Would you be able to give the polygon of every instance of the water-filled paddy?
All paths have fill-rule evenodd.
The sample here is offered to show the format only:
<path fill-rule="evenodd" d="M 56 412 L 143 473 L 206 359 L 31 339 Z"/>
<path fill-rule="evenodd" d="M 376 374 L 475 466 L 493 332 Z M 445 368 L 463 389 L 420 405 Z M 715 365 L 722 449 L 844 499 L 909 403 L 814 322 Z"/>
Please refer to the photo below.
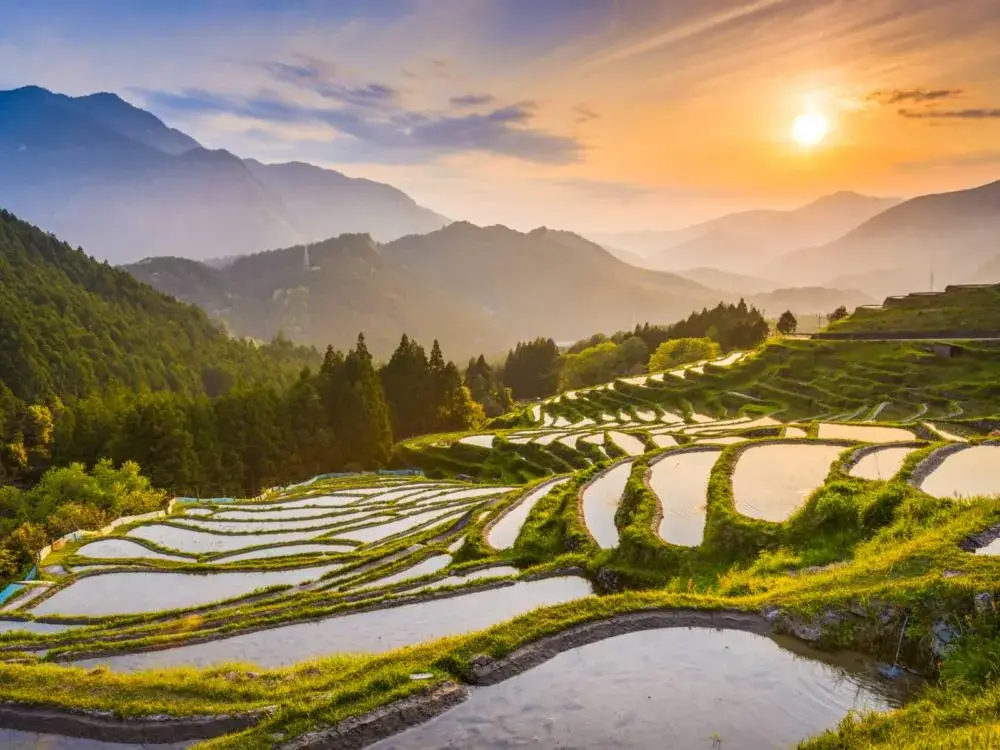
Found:
<path fill-rule="evenodd" d="M 901 428 L 876 426 L 822 423 L 819 427 L 818 435 L 819 439 L 843 439 L 877 443 L 899 442 L 912 441 L 915 437 L 913 433 Z"/>
<path fill-rule="evenodd" d="M 283 584 L 296 584 L 315 579 L 340 566 L 326 566 L 262 572 L 239 572 L 204 574 L 182 573 L 118 572 L 87 576 L 60 590 L 31 610 L 34 615 L 60 614 L 69 615 L 102 616 L 188 608 L 248 594 L 261 587 Z"/>
<path fill-rule="evenodd" d="M 0 620 L 0 633 L 19 631 L 42 634 L 61 632 L 76 626 L 70 625 L 44 623 L 29 621 L 24 622 L 18 621 Z"/>
<path fill-rule="evenodd" d="M 994 495 L 1000 495 L 1000 445 L 980 445 L 962 449 L 946 457 L 941 464 L 924 479 L 920 486 L 926 492 L 937 497 L 970 497 Z"/>
<path fill-rule="evenodd" d="M 662 508 L 662 517 L 658 526 L 658 534 L 666 542 L 678 545 L 691 547 L 700 545 L 703 539 L 706 516 L 707 490 L 710 473 L 722 451 L 699 451 L 668 455 L 651 466 L 649 482 L 650 487 L 659 500 Z"/>
<path fill-rule="evenodd" d="M 822 484 L 832 463 L 843 450 L 841 446 L 812 443 L 797 444 L 770 444 L 753 446 L 745 450 L 739 458 L 732 479 L 736 511 L 749 517 L 776 522 L 784 521 L 802 505 L 809 494 Z"/>
<path fill-rule="evenodd" d="M 151 550 L 142 545 L 123 538 L 108 538 L 85 544 L 77 550 L 75 554 L 97 559 L 154 559 L 180 561 L 191 559 L 173 555 L 169 555 Z"/>
<path fill-rule="evenodd" d="M 333 554 L 343 553 L 344 549 L 343 545 L 311 544 L 290 544 L 277 547 L 265 548 L 248 552 L 225 556 L 211 559 L 213 563 L 224 564 L 242 561 L 318 553 Z"/>
<path fill-rule="evenodd" d="M 322 530 L 262 534 L 224 535 L 193 531 L 162 524 L 153 524 L 138 527 L 129 532 L 128 536 L 146 540 L 166 548 L 188 553 L 217 553 L 240 550 L 251 547 L 309 540 L 324 533 Z"/>
<path fill-rule="evenodd" d="M 433 555 L 412 566 L 408 567 L 388 576 L 365 583 L 358 588 L 381 588 L 435 573 L 448 566 L 451 562 L 451 555 Z"/>
<path fill-rule="evenodd" d="M 213 641 L 154 652 L 118 655 L 78 662 L 82 666 L 108 665 L 114 671 L 133 671 L 170 666 L 206 666 L 227 661 L 253 662 L 262 667 L 277 667 L 327 655 L 351 652 L 381 652 L 438 638 L 486 628 L 537 608 L 561 603 L 590 595 L 592 591 L 588 580 L 578 577 L 568 576 L 516 583 L 509 586 L 430 601 L 294 624 Z"/>
<path fill-rule="evenodd" d="M 491 434 L 485 435 L 473 435 L 464 437 L 458 441 L 460 444 L 471 445 L 484 448 L 490 448 L 492 447 L 495 436 Z"/>
<path fill-rule="evenodd" d="M 423 524 L 436 521 L 440 522 L 456 518 L 464 513 L 465 509 L 445 511 L 435 509 L 401 518 L 398 520 L 383 524 L 356 529 L 344 532 L 344 536 L 353 540 L 363 543 L 370 543 L 382 540 L 415 528 Z"/>
<path fill-rule="evenodd" d="M 630 456 L 635 456 L 642 455 L 645 451 L 645 447 L 641 440 L 633 436 L 620 432 L 614 431 L 609 433 L 610 438 L 614 444 Z"/>
<path fill-rule="evenodd" d="M 897 447 L 891 446 L 878 449 L 866 454 L 849 471 L 850 476 L 873 480 L 889 480 L 900 470 L 907 456 L 916 449 L 909 447 Z"/>
<path fill-rule="evenodd" d="M 631 461 L 626 461 L 610 469 L 596 478 L 583 490 L 581 503 L 584 523 L 591 535 L 601 548 L 612 548 L 618 545 L 619 535 L 615 520 L 619 504 L 632 467 Z"/>
<path fill-rule="evenodd" d="M 655 445 L 659 448 L 665 448 L 672 447 L 677 445 L 677 440 L 673 436 L 664 434 L 657 434 L 652 436 L 652 439 Z"/>
<path fill-rule="evenodd" d="M 750 750 L 794 747 L 799 741 L 833 727 L 852 710 L 885 710 L 898 702 L 891 691 L 900 687 L 871 677 L 871 665 L 861 656 L 843 654 L 836 664 L 820 654 L 786 650 L 776 640 L 746 632 L 678 628 L 631 633 L 576 648 L 496 685 L 476 689 L 465 702 L 430 721 L 372 746 L 381 750 L 412 748 L 457 748 L 570 747 L 579 750 L 604 750 L 608 748 L 643 748 L 663 750 L 710 748 Z"/>
<path fill-rule="evenodd" d="M 487 536 L 488 543 L 495 549 L 506 549 L 512 547 L 525 521 L 536 504 L 558 486 L 566 482 L 569 478 L 561 478 L 544 484 L 527 493 L 518 503 L 507 511 L 490 529 Z"/>

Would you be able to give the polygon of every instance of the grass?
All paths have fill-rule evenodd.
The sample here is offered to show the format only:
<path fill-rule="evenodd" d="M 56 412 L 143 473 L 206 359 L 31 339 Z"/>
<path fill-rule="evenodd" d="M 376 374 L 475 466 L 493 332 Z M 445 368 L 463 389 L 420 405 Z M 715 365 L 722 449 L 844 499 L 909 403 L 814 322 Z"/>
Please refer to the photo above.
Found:
<path fill-rule="evenodd" d="M 940 443 L 920 423 L 901 425 L 914 414 L 978 441 L 996 423 L 1000 398 L 1000 346 L 974 345 L 958 360 L 942 360 L 910 344 L 778 340 L 730 369 L 706 368 L 705 374 L 635 386 L 619 380 L 612 389 L 579 391 L 577 398 L 545 403 L 546 412 L 574 423 L 593 418 L 597 423 L 561 431 L 601 436 L 606 453 L 587 441 L 517 444 L 510 440 L 531 423 L 530 407 L 492 423 L 498 438 L 491 449 L 458 443 L 463 434 L 428 436 L 396 446 L 396 465 L 422 467 L 430 477 L 467 477 L 517 486 L 500 497 L 461 504 L 466 527 L 459 531 L 454 520 L 430 523 L 379 544 L 360 546 L 336 556 L 310 555 L 221 563 L 214 552 L 183 561 L 125 560 L 143 570 L 215 572 L 283 569 L 339 561 L 344 567 L 310 586 L 277 589 L 186 610 L 77 620 L 85 626 L 62 634 L 0 634 L 0 658 L 9 659 L 37 647 L 48 649 L 47 661 L 0 664 L 0 699 L 112 711 L 121 716 L 214 714 L 276 706 L 260 727 L 200 744 L 206 748 L 270 748 L 279 740 L 358 714 L 448 679 L 462 679 L 473 655 L 501 656 L 528 642 L 587 621 L 647 608 L 782 609 L 784 622 L 820 623 L 822 646 L 854 648 L 891 659 L 904 614 L 908 621 L 902 663 L 942 679 L 924 701 L 885 716 L 848 720 L 835 732 L 811 740 L 806 747 L 983 747 L 995 738 L 1000 649 L 994 612 L 976 612 L 974 596 L 997 590 L 1000 560 L 964 553 L 959 542 L 1000 522 L 1000 498 L 963 502 L 931 498 L 907 482 L 914 469 Z M 407 601 L 408 590 L 481 565 L 513 564 L 527 575 L 579 568 L 607 594 L 537 610 L 495 627 L 375 656 L 339 656 L 280 669 L 261 670 L 247 665 L 120 674 L 61 666 L 51 660 L 180 645 Z M 684 448 L 693 436 L 677 433 L 679 448 L 655 449 L 650 432 L 666 423 L 603 424 L 600 415 L 649 411 L 662 414 L 762 417 L 799 422 L 814 439 L 820 419 L 860 420 L 885 400 L 879 423 L 907 427 L 918 447 L 891 481 L 868 481 L 846 473 L 855 445 L 848 442 L 823 484 L 793 516 L 778 524 L 746 518 L 735 511 L 731 476 L 745 447 L 780 441 L 781 426 L 726 425 L 722 433 L 753 439 L 723 448 L 709 479 L 705 541 L 695 549 L 667 544 L 657 535 L 658 502 L 646 479 L 656 458 Z M 583 487 L 625 454 L 608 438 L 608 430 L 622 430 L 644 442 L 648 453 L 635 458 L 616 518 L 621 543 L 612 550 L 599 550 L 582 522 L 578 501 Z M 496 551 L 486 543 L 485 529 L 533 488 L 557 475 L 570 476 L 536 503 L 512 548 Z M 254 508 L 366 486 L 373 477 L 333 479 L 265 496 Z M 377 581 L 434 555 L 464 537 L 449 566 L 435 574 L 379 588 Z M 930 650 L 934 626 L 945 622 L 961 636 L 956 650 L 940 664 Z M 88 564 L 77 551 L 82 543 L 60 550 L 44 564 Z M 368 523 L 335 523 L 342 509 L 322 517 L 335 537 Z M 398 514 L 413 508 L 403 499 L 366 507 Z M 435 675 L 428 683 L 409 679 L 417 671 Z M 185 516 L 174 514 L 167 523 L 183 525 Z M 151 543 L 134 540 L 150 549 L 172 553 Z M 404 480 L 393 487 L 426 481 Z"/>

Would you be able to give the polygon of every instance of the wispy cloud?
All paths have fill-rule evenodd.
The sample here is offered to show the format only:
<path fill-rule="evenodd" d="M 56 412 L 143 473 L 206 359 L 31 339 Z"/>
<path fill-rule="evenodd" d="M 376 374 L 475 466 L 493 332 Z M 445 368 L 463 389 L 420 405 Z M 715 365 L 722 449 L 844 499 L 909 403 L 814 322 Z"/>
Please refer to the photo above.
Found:
<path fill-rule="evenodd" d="M 321 123 L 353 139 L 368 158 L 396 163 L 402 154 L 412 161 L 430 160 L 445 153 L 481 152 L 512 157 L 536 163 L 563 164 L 579 161 L 584 147 L 575 137 L 553 134 L 531 126 L 539 108 L 535 102 L 527 101 L 490 110 L 459 115 L 411 110 L 396 106 L 374 110 L 366 105 L 319 107 L 301 104 L 271 92 L 248 97 L 217 94 L 201 90 L 185 90 L 180 93 L 145 91 L 140 92 L 153 109 L 196 114 L 227 114 L 259 121 L 279 123 Z M 345 146 L 344 158 L 350 158 L 349 146 Z"/>
<path fill-rule="evenodd" d="M 292 64 L 276 61 L 262 62 L 261 67 L 277 81 L 303 88 L 330 100 L 361 107 L 386 105 L 396 102 L 400 93 L 393 87 L 375 82 L 358 85 L 350 85 L 339 79 L 335 66 L 320 60 L 305 58 L 301 64 Z"/>
<path fill-rule="evenodd" d="M 600 114 L 594 111 L 589 105 L 582 104 L 575 107 L 573 110 L 575 117 L 575 122 L 579 124 L 585 123 L 595 119 L 600 118 Z"/>
<path fill-rule="evenodd" d="M 983 108 L 970 108 L 972 109 L 952 110 L 924 109 L 924 110 L 901 109 L 897 112 L 903 117 L 911 119 L 921 119 L 940 120 L 945 119 L 968 120 L 981 120 L 1000 119 L 1000 108 L 995 109 Z"/>
<path fill-rule="evenodd" d="M 923 103 L 955 98 L 960 96 L 965 92 L 960 88 L 948 89 L 931 89 L 915 88 L 913 89 L 897 89 L 877 90 L 868 95 L 869 100 L 888 105 L 906 102 L 912 102 Z"/>
<path fill-rule="evenodd" d="M 489 105 L 496 102 L 496 97 L 490 94 L 467 94 L 465 95 L 451 97 L 450 102 L 454 107 L 473 107 Z"/>

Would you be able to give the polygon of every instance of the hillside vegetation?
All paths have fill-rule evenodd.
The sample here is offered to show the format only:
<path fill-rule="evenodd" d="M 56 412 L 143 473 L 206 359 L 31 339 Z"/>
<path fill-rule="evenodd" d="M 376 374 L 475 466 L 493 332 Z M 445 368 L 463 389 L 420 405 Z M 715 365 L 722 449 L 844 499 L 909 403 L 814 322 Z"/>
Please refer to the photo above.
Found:
<path fill-rule="evenodd" d="M 881 307 L 861 307 L 850 316 L 831 325 L 827 331 L 838 334 L 859 333 L 918 333 L 960 335 L 964 332 L 982 335 L 1000 335 L 1000 284 L 977 286 L 949 286 L 943 292 L 911 294 L 903 297 L 888 298 Z"/>

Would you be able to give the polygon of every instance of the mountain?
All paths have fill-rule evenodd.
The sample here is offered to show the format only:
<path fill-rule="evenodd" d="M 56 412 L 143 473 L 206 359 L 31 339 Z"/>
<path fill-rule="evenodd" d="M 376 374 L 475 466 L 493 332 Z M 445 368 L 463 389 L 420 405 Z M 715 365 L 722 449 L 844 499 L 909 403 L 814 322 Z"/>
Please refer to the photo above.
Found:
<path fill-rule="evenodd" d="M 979 268 L 967 280 L 968 283 L 991 283 L 993 284 L 1000 283 L 1000 255 L 997 255 Z"/>
<path fill-rule="evenodd" d="M 369 233 L 376 241 L 387 241 L 409 234 L 434 231 L 449 223 L 449 219 L 420 206 L 407 195 L 394 187 L 365 179 L 351 178 L 338 172 L 299 162 L 267 165 L 249 158 L 245 163 L 256 178 L 274 194 L 282 198 L 286 211 L 299 231 L 311 241 L 345 233 Z"/>
<path fill-rule="evenodd" d="M 317 353 L 290 348 L 276 351 L 290 358 L 284 364 L 257 347 L 230 338 L 200 310 L 177 301 L 132 278 L 129 274 L 97 261 L 5 211 L 0 211 L 0 356 L 0 436 L 4 435 L 4 394 L 25 402 L 58 397 L 64 401 L 117 386 L 133 390 L 166 390 L 192 393 L 213 392 L 218 382 L 291 379 L 302 365 L 318 361 Z"/>
<path fill-rule="evenodd" d="M 780 286 L 777 282 L 749 275 L 732 273 L 715 268 L 697 267 L 676 271 L 677 275 L 703 285 L 726 292 L 745 296 L 765 293 L 773 290 Z"/>
<path fill-rule="evenodd" d="M 718 268 L 737 273 L 754 273 L 770 260 L 789 251 L 830 241 L 842 235 L 873 216 L 898 203 L 897 199 L 872 197 L 846 191 L 831 194 L 792 211 L 758 210 L 733 213 L 687 228 L 659 233 L 648 232 L 602 238 L 608 243 L 645 256 L 644 265 L 654 269 L 674 271 L 697 266 Z"/>
<path fill-rule="evenodd" d="M 501 326 L 484 314 L 412 278 L 397 262 L 386 256 L 368 235 L 352 234 L 309 245 L 309 268 L 305 267 L 306 247 L 298 246 L 240 257 L 220 269 L 184 258 L 153 258 L 123 267 L 132 275 L 168 294 L 201 307 L 238 334 L 268 339 L 281 332 L 301 342 L 347 348 L 363 330 L 369 347 L 375 355 L 388 357 L 404 332 L 423 342 L 438 338 L 447 350 L 470 354 L 506 345 Z"/>
<path fill-rule="evenodd" d="M 228 265 L 216 268 L 182 258 L 154 258 L 124 267 L 134 276 L 167 293 L 200 306 L 239 334 L 268 339 L 280 331 L 307 344 L 346 346 L 364 329 L 370 349 L 379 356 L 388 356 L 404 332 L 421 341 L 439 338 L 443 347 L 460 357 L 502 350 L 521 340 L 543 335 L 571 341 L 601 330 L 614 331 L 641 322 L 671 322 L 705 306 L 732 297 L 678 276 L 639 269 L 619 261 L 599 246 L 572 233 L 541 229 L 525 234 L 502 227 L 478 227 L 461 221 L 426 235 L 412 235 L 379 246 L 368 235 L 344 235 L 308 246 L 309 268 L 305 267 L 306 247 L 298 246 L 238 258 Z"/>
<path fill-rule="evenodd" d="M 420 206 L 394 187 L 299 163 L 267 165 L 251 160 L 245 161 L 224 150 L 210 150 L 146 112 L 107 92 L 74 98 L 33 86 L 0 92 L 0 205 L 115 263 L 162 255 L 204 258 L 241 254 L 317 240 L 348 231 L 372 231 L 382 240 L 442 227 L 448 220 Z"/>
<path fill-rule="evenodd" d="M 820 314 L 827 314 L 842 305 L 852 310 L 862 305 L 875 304 L 875 299 L 855 289 L 840 289 L 820 287 L 797 287 L 778 289 L 765 293 L 748 296 L 747 301 L 759 309 L 768 317 L 776 317 L 786 310 L 790 310 L 798 316 Z"/>
<path fill-rule="evenodd" d="M 954 192 L 921 196 L 897 205 L 874 217 L 839 239 L 821 246 L 804 249 L 782 256 L 764 271 L 777 278 L 798 283 L 827 283 L 829 279 L 848 273 L 860 276 L 873 275 L 872 282 L 860 288 L 872 296 L 888 296 L 924 288 L 933 273 L 936 287 L 964 281 L 981 266 L 996 255 L 1000 233 L 1000 180 L 980 187 Z"/>
<path fill-rule="evenodd" d="M 598 331 L 612 331 L 630 327 L 636 322 L 671 322 L 691 312 L 731 297 L 674 274 L 652 272 L 626 264 L 600 246 L 573 233 L 540 228 L 524 234 L 502 226 L 480 227 L 459 221 L 431 234 L 405 237 L 383 246 L 382 253 L 400 264 L 413 278 L 489 316 L 507 332 L 508 340 L 532 338 L 541 334 L 560 340 L 577 340 Z"/>

